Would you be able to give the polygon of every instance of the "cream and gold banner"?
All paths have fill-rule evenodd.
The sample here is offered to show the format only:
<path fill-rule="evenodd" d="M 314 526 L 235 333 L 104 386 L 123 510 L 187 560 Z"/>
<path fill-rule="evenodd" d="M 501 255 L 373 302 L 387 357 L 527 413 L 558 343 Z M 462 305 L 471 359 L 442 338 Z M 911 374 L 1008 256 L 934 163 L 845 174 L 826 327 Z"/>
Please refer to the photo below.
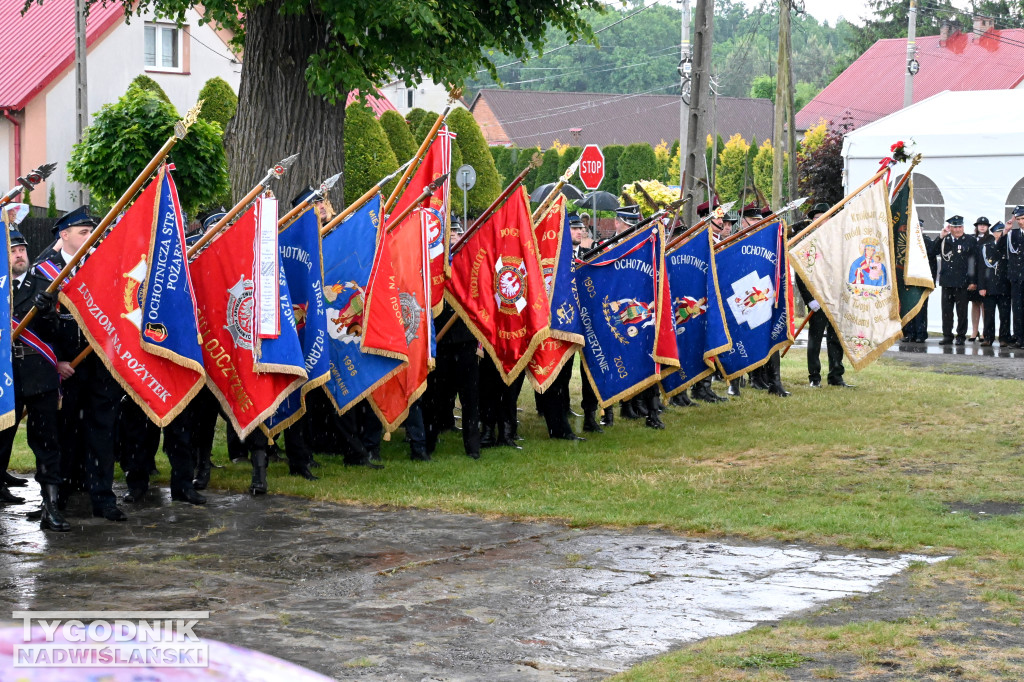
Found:
<path fill-rule="evenodd" d="M 884 182 L 877 182 L 845 204 L 843 209 L 790 247 L 790 261 L 834 327 L 853 368 L 859 370 L 867 366 L 902 336 L 895 276 L 895 265 L 887 187 Z"/>

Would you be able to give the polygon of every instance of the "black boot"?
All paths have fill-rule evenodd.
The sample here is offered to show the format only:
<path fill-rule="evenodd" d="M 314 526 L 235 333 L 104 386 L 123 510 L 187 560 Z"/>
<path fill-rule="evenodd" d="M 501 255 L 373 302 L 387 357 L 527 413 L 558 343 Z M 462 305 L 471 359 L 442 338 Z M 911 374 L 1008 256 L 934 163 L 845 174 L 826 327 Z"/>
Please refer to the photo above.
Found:
<path fill-rule="evenodd" d="M 501 436 L 497 441 L 497 446 L 509 447 L 518 450 L 522 450 L 522 447 L 516 443 L 516 431 L 514 423 L 503 423 L 501 426 Z"/>
<path fill-rule="evenodd" d="M 620 403 L 620 418 L 635 420 L 640 418 L 640 416 L 634 409 L 632 401 L 628 400 Z"/>
<path fill-rule="evenodd" d="M 481 449 L 495 447 L 498 443 L 495 434 L 495 426 L 492 424 L 482 424 L 481 429 Z"/>
<path fill-rule="evenodd" d="M 589 410 L 585 412 L 583 428 L 585 432 L 603 433 L 603 430 L 596 416 L 596 410 Z"/>
<path fill-rule="evenodd" d="M 261 449 L 254 449 L 251 453 L 252 466 L 253 470 L 251 484 L 249 489 L 252 496 L 266 494 L 268 489 L 267 482 L 267 467 L 268 457 L 266 451 Z"/>
<path fill-rule="evenodd" d="M 760 367 L 750 372 L 750 387 L 757 390 L 768 390 L 769 386 L 764 379 L 763 375 L 763 371 Z"/>
<path fill-rule="evenodd" d="M 40 520 L 40 526 L 42 530 L 50 530 L 60 532 L 65 532 L 70 531 L 71 527 L 59 510 L 57 502 L 58 494 L 58 486 L 55 484 L 44 484 L 41 491 L 42 497 L 42 502 Z"/>
<path fill-rule="evenodd" d="M 192 486 L 179 491 L 173 491 L 171 496 L 173 501 L 183 501 L 195 505 L 201 505 L 206 504 L 207 500 L 204 496 L 199 493 Z"/>
<path fill-rule="evenodd" d="M 728 395 L 734 397 L 740 397 L 740 379 L 737 378 L 730 381 L 728 390 L 727 391 Z"/>
<path fill-rule="evenodd" d="M 0 482 L 0 503 L 11 504 L 21 504 L 25 502 L 24 498 L 15 495 L 11 493 L 6 483 Z"/>
<path fill-rule="evenodd" d="M 678 407 L 687 407 L 695 405 L 686 394 L 686 391 L 682 391 L 674 395 L 670 400 L 671 404 Z"/>
<path fill-rule="evenodd" d="M 666 429 L 665 425 L 660 418 L 657 412 L 651 412 L 647 417 L 645 422 L 645 426 L 649 428 L 658 429 Z"/>
<path fill-rule="evenodd" d="M 299 476 L 307 480 L 312 481 L 319 480 L 319 477 L 313 474 L 308 463 L 304 463 L 302 464 L 289 464 L 289 475 L 294 476 Z"/>
<path fill-rule="evenodd" d="M 28 482 L 27 480 L 16 477 L 12 475 L 8 472 L 4 470 L 2 477 L 0 477 L 0 482 L 5 483 L 9 487 L 22 487 L 27 486 Z"/>
<path fill-rule="evenodd" d="M 204 490 L 208 487 L 211 475 L 212 468 L 211 453 L 204 453 L 199 456 L 199 462 L 196 468 L 193 484 L 195 490 Z"/>
<path fill-rule="evenodd" d="M 601 423 L 605 426 L 612 426 L 614 423 L 614 407 L 609 407 L 604 409 L 603 414 L 603 418 Z"/>

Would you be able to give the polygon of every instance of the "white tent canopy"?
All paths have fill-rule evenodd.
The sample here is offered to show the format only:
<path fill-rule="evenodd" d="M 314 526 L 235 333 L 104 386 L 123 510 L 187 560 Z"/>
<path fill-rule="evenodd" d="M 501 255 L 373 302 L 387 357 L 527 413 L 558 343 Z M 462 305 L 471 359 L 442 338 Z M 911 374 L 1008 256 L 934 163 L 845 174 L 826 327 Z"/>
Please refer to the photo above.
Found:
<path fill-rule="evenodd" d="M 945 91 L 851 132 L 845 136 L 843 148 L 847 188 L 856 187 L 876 171 L 880 160 L 891 155 L 890 145 L 901 140 L 924 158 L 914 172 L 915 192 L 927 233 L 933 233 L 942 228 L 944 218 L 957 214 L 964 216 L 968 233 L 976 218 L 986 215 L 992 223 L 1006 218 L 1008 207 L 1024 203 L 1024 89 L 977 91 Z M 894 175 L 902 170 L 897 165 Z"/>

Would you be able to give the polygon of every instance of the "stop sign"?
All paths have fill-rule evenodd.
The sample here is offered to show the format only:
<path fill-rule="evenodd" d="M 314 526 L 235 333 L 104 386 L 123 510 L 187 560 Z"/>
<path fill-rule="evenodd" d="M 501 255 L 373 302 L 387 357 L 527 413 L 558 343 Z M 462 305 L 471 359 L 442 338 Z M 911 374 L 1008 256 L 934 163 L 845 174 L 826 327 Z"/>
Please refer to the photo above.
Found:
<path fill-rule="evenodd" d="M 592 190 L 596 190 L 603 180 L 605 173 L 605 160 L 603 154 L 598 146 L 592 144 L 586 146 L 581 155 L 581 160 L 579 170 L 580 178 L 585 188 Z"/>

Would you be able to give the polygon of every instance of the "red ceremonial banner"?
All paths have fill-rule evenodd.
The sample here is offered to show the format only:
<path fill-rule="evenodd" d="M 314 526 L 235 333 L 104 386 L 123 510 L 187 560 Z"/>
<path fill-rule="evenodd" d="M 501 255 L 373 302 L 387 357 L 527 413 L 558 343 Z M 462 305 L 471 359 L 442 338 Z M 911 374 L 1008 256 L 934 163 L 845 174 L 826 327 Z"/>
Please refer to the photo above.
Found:
<path fill-rule="evenodd" d="M 262 199 L 258 200 L 244 215 L 209 244 L 188 266 L 196 289 L 198 327 L 208 385 L 219 400 L 240 438 L 244 438 L 272 414 L 286 397 L 305 382 L 307 376 L 302 368 L 285 365 L 263 366 L 258 361 L 259 340 L 256 325 L 257 240 Z"/>
<path fill-rule="evenodd" d="M 565 222 L 565 197 L 560 193 L 549 209 L 536 223 L 535 234 L 545 286 L 549 298 L 560 261 L 561 251 L 565 242 L 563 233 Z M 581 344 L 561 338 L 555 338 L 559 332 L 552 330 L 550 337 L 542 342 L 536 349 L 528 365 L 529 380 L 537 392 L 544 393 L 551 383 L 555 379 L 566 362 L 570 361 Z"/>
<path fill-rule="evenodd" d="M 445 296 L 492 358 L 506 384 L 511 384 L 530 361 L 536 348 L 550 335 L 550 310 L 539 259 L 526 188 L 518 188 L 508 199 L 468 240 L 452 260 L 452 278 Z"/>
<path fill-rule="evenodd" d="M 153 250 L 157 243 L 158 217 L 166 168 L 161 168 L 157 176 L 135 201 L 95 251 L 62 288 L 59 298 L 76 319 L 94 351 L 125 390 L 154 423 L 162 427 L 174 419 L 203 386 L 204 371 L 200 364 L 183 356 L 161 349 L 150 353 L 151 345 L 143 346 L 142 321 L 143 294 L 150 263 L 154 262 Z M 183 250 L 180 254 L 160 253 L 163 260 L 184 263 L 185 257 Z M 180 212 L 176 222 L 171 219 L 165 229 L 180 230 Z M 175 242 L 182 248 L 183 239 Z M 166 186 L 172 192 L 169 181 Z"/>
<path fill-rule="evenodd" d="M 663 365 L 661 369 L 663 376 L 679 369 L 680 364 L 673 320 L 673 315 L 668 277 L 666 272 L 665 259 L 666 240 L 663 225 L 659 222 L 657 227 L 658 235 L 658 248 L 657 279 L 658 293 L 656 302 L 657 310 L 657 327 L 652 358 Z"/>
<path fill-rule="evenodd" d="M 418 399 L 426 389 L 426 378 L 434 363 L 431 351 L 433 331 L 429 305 L 430 295 L 430 273 L 426 237 L 427 222 L 423 211 L 415 211 L 391 232 L 386 226 L 380 234 L 376 258 L 368 281 L 364 315 L 365 329 L 361 344 L 363 348 L 381 349 L 406 346 L 407 365 L 370 394 L 370 403 L 388 433 L 399 427 L 407 415 L 410 405 Z M 399 316 L 401 324 L 396 330 L 402 337 L 394 338 L 395 324 L 379 325 L 373 322 L 379 316 Z"/>

